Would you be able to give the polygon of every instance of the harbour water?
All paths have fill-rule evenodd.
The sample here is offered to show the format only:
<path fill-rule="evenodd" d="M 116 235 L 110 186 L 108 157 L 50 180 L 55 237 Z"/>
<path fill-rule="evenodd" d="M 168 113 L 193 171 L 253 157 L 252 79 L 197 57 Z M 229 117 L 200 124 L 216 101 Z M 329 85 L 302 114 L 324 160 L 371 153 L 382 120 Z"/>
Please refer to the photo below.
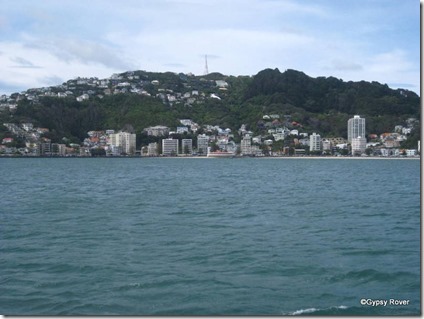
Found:
<path fill-rule="evenodd" d="M 420 291 L 420 160 L 258 159 L 100 158 L 79 159 L 13 158 L 0 160 L 0 314 L 7 315 L 344 315 L 421 315 Z"/>

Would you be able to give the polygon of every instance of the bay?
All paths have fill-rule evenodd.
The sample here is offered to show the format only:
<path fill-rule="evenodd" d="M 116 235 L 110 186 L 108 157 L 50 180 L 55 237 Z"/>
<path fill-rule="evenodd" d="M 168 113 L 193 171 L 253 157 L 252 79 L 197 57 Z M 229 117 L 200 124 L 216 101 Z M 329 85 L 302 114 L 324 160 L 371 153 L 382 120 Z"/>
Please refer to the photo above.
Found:
<path fill-rule="evenodd" d="M 420 292 L 420 161 L 397 159 L 386 160 L 292 159 L 100 158 L 77 159 L 55 158 L 11 159 L 0 159 L 1 186 L 0 214 L 0 313 L 7 315 L 287 315 L 292 314 L 337 315 L 417 315 L 421 313 Z M 408 305 L 389 305 L 376 307 L 360 304 L 362 300 L 408 300 Z"/>

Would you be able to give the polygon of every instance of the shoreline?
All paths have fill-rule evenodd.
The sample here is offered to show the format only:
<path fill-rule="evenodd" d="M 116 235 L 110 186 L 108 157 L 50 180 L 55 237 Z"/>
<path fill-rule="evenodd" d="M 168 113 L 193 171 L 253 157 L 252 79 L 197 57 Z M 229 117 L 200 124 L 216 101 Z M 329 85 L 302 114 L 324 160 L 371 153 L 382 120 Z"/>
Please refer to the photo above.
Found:
<path fill-rule="evenodd" d="M 281 159 L 285 160 L 292 159 L 315 159 L 313 160 L 322 159 L 329 160 L 333 159 L 340 160 L 420 160 L 422 157 L 393 157 L 367 156 L 369 157 L 353 156 L 267 156 L 249 157 L 237 156 L 225 158 L 219 158 L 203 156 L 134 156 L 64 156 L 0 156 L 0 160 L 3 159 L 71 159 L 101 159 L 148 159 L 217 159 L 219 160 L 226 159 Z"/>

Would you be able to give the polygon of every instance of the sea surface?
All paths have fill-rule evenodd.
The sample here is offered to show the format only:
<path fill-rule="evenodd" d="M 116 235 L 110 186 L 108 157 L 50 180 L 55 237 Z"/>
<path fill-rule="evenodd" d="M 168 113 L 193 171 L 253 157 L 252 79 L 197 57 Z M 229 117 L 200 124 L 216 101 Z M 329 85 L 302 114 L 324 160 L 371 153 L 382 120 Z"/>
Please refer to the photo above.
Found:
<path fill-rule="evenodd" d="M 366 315 L 421 315 L 420 246 L 420 161 L 400 159 L 272 159 L 124 158 L 7 158 L 0 161 L 0 314 L 7 315 Z"/>

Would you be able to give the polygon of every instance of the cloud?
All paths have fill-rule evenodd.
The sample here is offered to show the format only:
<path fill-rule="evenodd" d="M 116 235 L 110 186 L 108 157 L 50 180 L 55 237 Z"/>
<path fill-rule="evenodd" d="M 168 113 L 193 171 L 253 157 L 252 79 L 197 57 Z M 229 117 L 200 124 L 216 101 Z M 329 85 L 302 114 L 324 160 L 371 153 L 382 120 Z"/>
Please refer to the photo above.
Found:
<path fill-rule="evenodd" d="M 384 74 L 388 74 L 408 71 L 412 71 L 413 65 L 408 58 L 407 53 L 403 50 L 399 49 L 395 49 L 390 51 L 381 53 L 375 55 L 370 58 L 369 65 L 370 71 L 379 73 Z"/>
<path fill-rule="evenodd" d="M 131 45 L 125 42 L 123 37 L 117 33 L 108 35 L 108 39 L 116 45 L 124 49 L 134 61 L 137 57 L 142 69 L 152 69 L 158 71 L 166 71 L 159 68 L 165 64 L 161 61 L 173 61 L 178 56 L 178 63 L 188 66 L 185 71 L 197 74 L 203 73 L 204 65 L 204 56 L 207 55 L 210 63 L 210 70 L 235 75 L 256 73 L 262 68 L 268 67 L 270 62 L 281 61 L 290 56 L 295 51 L 298 56 L 300 51 L 307 51 L 309 46 L 316 41 L 307 35 L 302 35 L 284 32 L 259 30 L 249 30 L 234 28 L 217 28 L 206 30 L 193 30 L 182 33 L 178 31 L 164 31 L 160 29 L 147 34 L 141 33 L 132 37 Z"/>
<path fill-rule="evenodd" d="M 65 82 L 64 79 L 56 75 L 52 75 L 50 76 L 46 76 L 39 79 L 38 79 L 40 83 L 42 83 L 47 86 L 54 86 L 59 85 Z"/>
<path fill-rule="evenodd" d="M 390 87 L 401 88 L 411 89 L 412 88 L 416 88 L 416 85 L 415 85 L 411 83 L 387 83 Z"/>
<path fill-rule="evenodd" d="M 35 40 L 26 44 L 26 47 L 46 51 L 53 55 L 58 59 L 67 63 L 79 62 L 85 64 L 95 63 L 112 68 L 119 69 L 123 71 L 130 69 L 135 66 L 123 60 L 119 53 L 119 49 L 109 46 L 104 45 L 98 42 L 94 42 L 86 40 L 73 38 L 53 38 L 40 44 L 40 41 Z"/>
<path fill-rule="evenodd" d="M 17 63 L 18 64 L 11 67 L 16 68 L 27 68 L 32 69 L 43 68 L 40 66 L 34 65 L 32 62 L 21 57 L 11 57 L 10 60 L 15 63 Z"/>
<path fill-rule="evenodd" d="M 28 87 L 23 87 L 21 83 L 11 83 L 11 82 L 8 78 L 6 81 L 0 80 L 0 95 L 5 94 L 9 94 L 23 91 L 24 90 L 28 89 Z"/>
<path fill-rule="evenodd" d="M 362 65 L 351 61 L 336 59 L 334 59 L 330 67 L 328 67 L 329 70 L 346 71 L 358 71 L 363 70 L 363 66 Z"/>
<path fill-rule="evenodd" d="M 412 59 L 407 52 L 401 49 L 395 49 L 393 50 L 373 55 L 368 59 L 366 67 L 367 69 L 367 79 L 378 81 L 384 83 L 391 83 L 390 87 L 396 88 L 404 86 L 396 86 L 395 83 L 407 83 L 407 86 L 412 89 L 419 95 L 420 89 L 420 84 L 419 77 L 417 77 L 417 71 Z"/>
<path fill-rule="evenodd" d="M 419 21 L 418 6 L 410 1 L 384 0 L 385 6 L 381 6 L 381 1 L 357 0 L 336 1 L 330 0 L 311 1 L 277 0 L 216 0 L 212 1 L 194 0 L 127 0 L 119 6 L 111 0 L 93 0 L 88 7 L 82 0 L 61 2 L 49 0 L 39 2 L 21 0 L 7 5 L 0 15 L 0 48 L 0 72 L 12 81 L 20 81 L 24 85 L 29 82 L 34 85 L 53 74 L 65 79 L 78 76 L 104 76 L 129 70 L 146 70 L 156 72 L 174 71 L 198 74 L 203 74 L 205 62 L 203 56 L 208 55 L 209 71 L 232 75 L 253 75 L 265 68 L 297 69 L 313 76 L 334 76 L 347 80 L 373 80 L 394 83 L 416 83 L 415 87 L 419 89 Z"/>
<path fill-rule="evenodd" d="M 9 90 L 22 91 L 31 88 L 62 84 L 66 78 L 66 80 L 75 78 L 79 76 L 86 77 L 93 77 L 106 78 L 115 73 L 126 71 L 126 69 L 116 68 L 93 62 L 82 61 L 82 59 L 72 58 L 68 60 L 61 59 L 56 55 L 57 51 L 51 52 L 44 46 L 27 45 L 16 42 L 0 42 L 0 45 L 5 53 L 0 56 L 0 63 L 3 79 L 7 79 L 8 85 L 2 85 L 2 90 L 0 93 L 6 92 L 13 93 Z M 5 68 L 11 62 L 16 64 Z M 44 67 L 35 67 L 40 65 Z"/>
<path fill-rule="evenodd" d="M 220 59 L 221 57 L 221 56 L 214 54 L 209 54 L 205 53 L 205 54 L 199 54 L 198 57 L 200 58 L 204 58 L 205 56 L 206 55 L 207 55 L 207 58 L 208 60 L 213 59 Z"/>
<path fill-rule="evenodd" d="M 256 9 L 267 10 L 279 11 L 279 13 L 294 14 L 300 14 L 312 16 L 325 17 L 329 16 L 326 10 L 325 6 L 320 5 L 315 2 L 310 2 L 302 3 L 298 1 L 294 1 L 268 0 L 264 0 L 260 1 L 254 1 Z"/>
<path fill-rule="evenodd" d="M 180 63 L 166 63 L 162 65 L 166 67 L 177 68 L 183 68 L 187 67 L 187 65 Z"/>

